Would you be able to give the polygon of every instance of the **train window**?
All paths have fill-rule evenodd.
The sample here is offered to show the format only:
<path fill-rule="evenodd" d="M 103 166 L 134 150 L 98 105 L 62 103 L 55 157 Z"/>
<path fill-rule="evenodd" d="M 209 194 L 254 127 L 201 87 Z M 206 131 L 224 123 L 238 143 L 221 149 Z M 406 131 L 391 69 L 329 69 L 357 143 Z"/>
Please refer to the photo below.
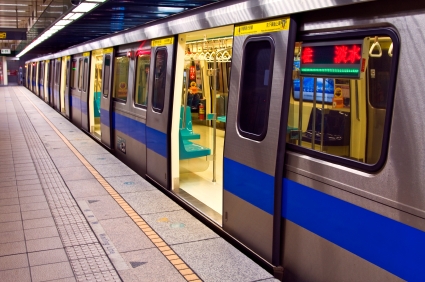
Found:
<path fill-rule="evenodd" d="M 152 102 L 152 107 L 155 112 L 161 112 L 163 111 L 165 95 L 167 64 L 167 50 L 162 48 L 156 52 L 155 58 L 154 79 Z"/>
<path fill-rule="evenodd" d="M 103 88 L 103 92 L 102 90 L 103 96 L 107 98 L 109 95 L 110 74 L 111 68 L 111 55 L 107 54 L 109 55 L 105 55 L 104 66 L 104 71 Z"/>
<path fill-rule="evenodd" d="M 293 80 L 293 84 L 287 128 L 289 148 L 298 151 L 333 162 L 368 171 L 375 171 L 383 165 L 388 147 L 389 131 L 394 90 L 399 47 L 397 35 L 390 29 L 376 29 L 347 34 L 330 35 L 324 41 L 321 35 L 316 41 L 313 36 L 305 36 L 304 40 L 296 43 L 294 61 L 298 62 L 294 66 L 298 74 Z"/>
<path fill-rule="evenodd" d="M 83 75 L 83 60 L 81 57 L 79 60 L 78 81 L 78 90 L 82 91 Z"/>
<path fill-rule="evenodd" d="M 86 92 L 87 92 L 88 88 L 89 69 L 88 66 L 89 65 L 88 62 L 88 58 L 84 58 L 84 67 L 83 65 L 84 70 L 83 85 L 83 91 Z"/>
<path fill-rule="evenodd" d="M 263 140 L 267 132 L 268 118 L 270 102 L 272 73 L 274 56 L 274 41 L 269 37 L 252 37 L 247 40 L 243 50 L 243 56 L 241 78 L 241 83 L 239 99 L 238 122 L 238 130 L 241 135 L 250 139 L 259 141 Z"/>
<path fill-rule="evenodd" d="M 135 104 L 141 106 L 146 106 L 147 102 L 148 90 L 149 75 L 150 69 L 150 55 L 142 55 L 137 57 L 136 76 L 135 101 Z"/>
<path fill-rule="evenodd" d="M 78 60 L 74 59 L 73 58 L 71 67 L 70 84 L 71 88 L 76 88 L 75 85 L 75 81 L 76 69 L 77 61 Z"/>
<path fill-rule="evenodd" d="M 130 58 L 125 55 L 121 56 L 117 56 L 115 59 L 114 68 L 114 75 L 113 90 L 112 97 L 116 99 L 118 99 L 124 102 L 127 101 L 128 87 L 129 68 L 129 64 Z"/>

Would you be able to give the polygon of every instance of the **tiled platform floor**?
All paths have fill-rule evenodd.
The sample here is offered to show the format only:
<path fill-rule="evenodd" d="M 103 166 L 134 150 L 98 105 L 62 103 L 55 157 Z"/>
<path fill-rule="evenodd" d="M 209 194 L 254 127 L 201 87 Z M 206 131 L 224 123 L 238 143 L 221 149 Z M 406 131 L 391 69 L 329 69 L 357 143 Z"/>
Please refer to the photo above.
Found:
<path fill-rule="evenodd" d="M 0 87 L 0 281 L 201 281 L 275 281 L 271 275 L 237 250 L 126 166 L 24 87 Z M 113 197 L 77 155 L 80 154 L 89 164 L 118 194 Z M 119 202 L 127 202 L 130 208 L 124 209 Z M 72 151 L 66 142 L 70 143 L 78 152 Z M 40 112 L 48 119 L 52 126 L 44 119 Z M 130 218 L 128 210 L 134 211 Z M 58 129 L 59 135 L 51 126 Z"/>

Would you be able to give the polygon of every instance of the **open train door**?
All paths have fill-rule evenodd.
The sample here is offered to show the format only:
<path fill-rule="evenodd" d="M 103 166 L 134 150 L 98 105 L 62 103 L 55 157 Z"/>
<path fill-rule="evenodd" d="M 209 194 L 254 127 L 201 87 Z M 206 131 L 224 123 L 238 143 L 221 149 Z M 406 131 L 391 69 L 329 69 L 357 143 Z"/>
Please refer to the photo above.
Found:
<path fill-rule="evenodd" d="M 174 48 L 174 37 L 152 40 L 152 59 L 150 67 L 150 72 L 149 85 L 151 85 L 148 101 L 146 127 L 147 168 L 146 176 L 162 186 L 168 188 L 170 179 L 170 162 L 171 122 L 170 118 L 171 114 L 172 98 L 172 84 Z"/>
<path fill-rule="evenodd" d="M 101 108 L 100 112 L 101 130 L 101 142 L 107 146 L 107 147 L 112 148 L 112 134 L 111 121 L 112 117 L 111 108 L 112 101 L 111 88 L 111 78 L 113 62 L 114 50 L 113 48 L 108 48 L 103 50 L 103 62 L 102 85 L 101 101 L 100 104 Z"/>
<path fill-rule="evenodd" d="M 65 77 L 65 82 L 64 99 L 64 103 L 65 113 L 66 117 L 71 118 L 70 115 L 70 86 L 71 66 L 71 57 L 69 56 L 65 56 L 67 57 L 64 57 L 66 62 Z"/>
<path fill-rule="evenodd" d="M 231 76 L 225 142 L 223 169 L 223 228 L 241 242 L 272 264 L 279 265 L 280 261 L 282 185 L 283 163 L 285 148 L 285 138 L 279 143 L 280 135 L 286 136 L 287 116 L 289 97 L 290 81 L 285 84 L 285 74 L 292 71 L 295 35 L 295 24 L 289 17 L 240 25 L 235 26 Z"/>

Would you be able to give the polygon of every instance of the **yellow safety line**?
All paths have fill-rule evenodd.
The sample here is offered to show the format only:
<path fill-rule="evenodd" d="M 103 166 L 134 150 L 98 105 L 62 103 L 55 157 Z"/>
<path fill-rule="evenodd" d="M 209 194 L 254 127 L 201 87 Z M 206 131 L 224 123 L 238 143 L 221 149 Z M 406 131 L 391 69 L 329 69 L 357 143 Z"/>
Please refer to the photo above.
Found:
<path fill-rule="evenodd" d="M 25 95 L 26 99 L 30 102 L 44 119 L 52 128 L 70 149 L 83 164 L 105 189 L 115 200 L 127 214 L 136 224 L 141 230 L 151 241 L 187 281 L 195 282 L 202 281 L 193 271 L 162 239 L 134 210 L 116 191 L 98 172 L 79 152 L 51 122 L 27 96 L 26 94 L 21 91 L 21 93 Z"/>

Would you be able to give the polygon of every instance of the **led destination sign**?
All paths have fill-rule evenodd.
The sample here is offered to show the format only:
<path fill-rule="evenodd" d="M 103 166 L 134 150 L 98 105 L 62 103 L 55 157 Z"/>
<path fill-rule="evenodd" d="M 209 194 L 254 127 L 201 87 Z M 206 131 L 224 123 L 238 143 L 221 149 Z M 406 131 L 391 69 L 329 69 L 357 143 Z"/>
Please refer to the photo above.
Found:
<path fill-rule="evenodd" d="M 348 40 L 350 41 L 327 42 L 307 43 L 303 43 L 301 50 L 300 63 L 300 72 L 302 76 L 313 76 L 324 77 L 329 76 L 333 77 L 354 78 L 360 78 L 364 73 L 367 63 L 368 49 L 366 45 L 368 41 L 364 40 Z"/>

